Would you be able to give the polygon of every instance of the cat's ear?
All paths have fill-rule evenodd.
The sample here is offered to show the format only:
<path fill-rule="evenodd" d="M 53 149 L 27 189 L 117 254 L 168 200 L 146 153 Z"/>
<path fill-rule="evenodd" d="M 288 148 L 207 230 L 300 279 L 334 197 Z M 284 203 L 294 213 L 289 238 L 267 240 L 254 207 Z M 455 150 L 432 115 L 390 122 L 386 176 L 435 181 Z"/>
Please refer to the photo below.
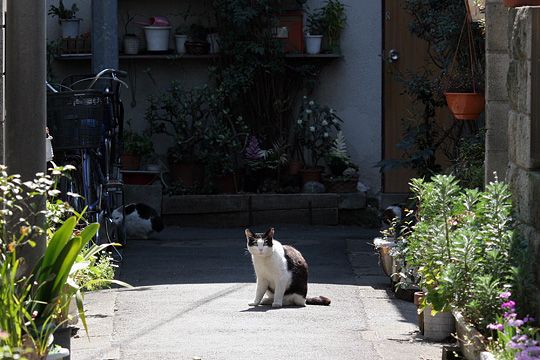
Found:
<path fill-rule="evenodd" d="M 245 233 L 247 239 L 256 237 L 255 236 L 255 234 L 249 229 L 245 229 Z"/>
<path fill-rule="evenodd" d="M 264 237 L 264 238 L 271 239 L 273 239 L 274 235 L 274 228 L 270 228 L 265 232 Z"/>

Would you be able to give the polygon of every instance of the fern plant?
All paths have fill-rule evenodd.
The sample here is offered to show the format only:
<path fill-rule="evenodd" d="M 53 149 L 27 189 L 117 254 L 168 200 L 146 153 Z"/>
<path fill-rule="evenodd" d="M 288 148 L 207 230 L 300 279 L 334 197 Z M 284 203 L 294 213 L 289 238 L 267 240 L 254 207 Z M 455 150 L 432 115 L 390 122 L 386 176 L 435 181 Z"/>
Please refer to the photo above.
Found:
<path fill-rule="evenodd" d="M 332 172 L 333 176 L 338 177 L 343 176 L 346 169 L 352 168 L 357 170 L 357 166 L 353 164 L 348 154 L 345 137 L 340 129 L 337 133 L 335 138 L 325 159 L 326 163 Z"/>

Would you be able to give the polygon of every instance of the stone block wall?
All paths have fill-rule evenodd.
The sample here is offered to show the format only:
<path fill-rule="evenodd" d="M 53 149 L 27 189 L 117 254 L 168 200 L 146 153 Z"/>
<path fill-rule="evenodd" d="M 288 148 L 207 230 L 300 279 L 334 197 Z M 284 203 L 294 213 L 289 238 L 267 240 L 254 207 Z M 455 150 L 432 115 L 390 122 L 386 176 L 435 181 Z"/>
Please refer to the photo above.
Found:
<path fill-rule="evenodd" d="M 507 75 L 507 86 L 509 111 L 507 116 L 508 162 L 509 168 L 506 177 L 511 186 L 518 219 L 521 224 L 521 233 L 528 240 L 532 255 L 536 259 L 540 259 L 540 106 L 540 41 L 540 7 L 522 7 L 515 9 L 507 10 L 509 44 L 508 48 L 509 64 Z M 540 289 L 540 264 L 534 263 L 534 273 L 537 289 Z M 540 304 L 540 291 L 536 290 L 532 295 L 537 304 Z M 540 305 L 535 312 L 540 316 Z"/>
<path fill-rule="evenodd" d="M 506 83 L 506 76 L 509 64 L 508 38 L 507 34 L 508 22 L 508 10 L 500 0 L 486 0 L 486 7 L 486 105 L 485 115 L 486 119 L 486 156 L 485 171 L 487 181 L 492 180 L 495 171 L 503 179 L 507 171 L 508 161 L 508 152 L 507 131 L 509 104 Z"/>

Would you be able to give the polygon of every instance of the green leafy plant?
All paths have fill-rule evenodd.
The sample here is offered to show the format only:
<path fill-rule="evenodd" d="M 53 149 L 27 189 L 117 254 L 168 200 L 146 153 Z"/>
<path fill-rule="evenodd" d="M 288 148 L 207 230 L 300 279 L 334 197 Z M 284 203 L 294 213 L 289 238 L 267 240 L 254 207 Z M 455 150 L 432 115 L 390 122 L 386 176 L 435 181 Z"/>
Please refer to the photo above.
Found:
<path fill-rule="evenodd" d="M 324 35 L 326 28 L 325 18 L 324 16 L 323 9 L 319 8 L 307 13 L 307 28 L 309 35 Z"/>
<path fill-rule="evenodd" d="M 208 105 L 213 102 L 212 91 L 206 86 L 198 88 L 186 89 L 181 86 L 178 82 L 172 82 L 170 87 L 163 93 L 149 98 L 149 106 L 146 111 L 145 117 L 149 123 L 152 133 L 157 134 L 164 134 L 169 136 L 173 139 L 174 144 L 169 150 L 168 154 L 170 159 L 175 162 L 188 161 L 198 161 L 202 160 L 202 152 L 203 140 L 210 120 L 211 112 Z"/>
<path fill-rule="evenodd" d="M 341 1 L 337 0 L 327 0 L 323 8 L 322 9 L 325 27 L 323 35 L 326 37 L 328 45 L 333 53 L 339 53 L 339 47 L 341 34 L 346 24 L 346 14 L 345 7 Z"/>
<path fill-rule="evenodd" d="M 510 193 L 506 184 L 497 181 L 489 184 L 483 192 L 475 189 L 462 189 L 455 177 L 443 175 L 435 175 L 430 182 L 419 179 L 412 179 L 411 188 L 418 202 L 417 222 L 407 239 L 406 262 L 417 271 L 420 277 L 419 287 L 427 290 L 425 301 L 437 311 L 447 310 L 453 307 L 460 309 L 466 318 L 481 330 L 499 314 L 497 295 L 504 289 L 504 285 L 511 283 L 514 264 L 511 254 L 514 243 L 514 234 L 511 209 Z"/>
<path fill-rule="evenodd" d="M 339 53 L 339 45 L 341 34 L 346 24 L 346 11 L 344 4 L 338 0 L 327 0 L 323 7 L 308 12 L 307 17 L 307 30 L 310 35 L 323 35 L 326 39 L 331 52 L 335 53 Z"/>
<path fill-rule="evenodd" d="M 313 168 L 319 166 L 322 159 L 329 154 L 334 142 L 335 132 L 340 130 L 342 121 L 335 112 L 335 110 L 327 106 L 320 105 L 313 100 L 304 97 L 302 106 L 295 128 L 295 134 L 299 147 L 298 151 L 305 165 Z"/>
<path fill-rule="evenodd" d="M 124 129 L 123 137 L 124 153 L 143 156 L 144 155 L 150 155 L 153 151 L 153 142 L 151 136 L 151 134 L 147 131 L 140 134 L 130 129 L 130 122 L 128 122 L 128 129 Z"/>
<path fill-rule="evenodd" d="M 348 154 L 345 138 L 341 130 L 337 132 L 336 137 L 328 153 L 325 157 L 325 161 L 331 172 L 334 177 L 348 177 L 347 173 L 343 173 L 349 169 L 348 173 L 353 173 L 356 177 L 356 171 L 358 168 L 351 160 Z M 355 171 L 350 171 L 351 168 Z"/>
<path fill-rule="evenodd" d="M 50 15 L 53 17 L 58 17 L 59 21 L 62 20 L 76 19 L 76 14 L 79 10 L 76 4 L 74 2 L 71 7 L 72 8 L 66 8 L 64 5 L 62 0 L 59 0 L 59 6 L 51 5 L 48 12 L 49 16 Z"/>
<path fill-rule="evenodd" d="M 242 153 L 248 132 L 248 129 L 241 116 L 233 118 L 228 109 L 218 110 L 222 106 L 218 106 L 213 113 L 212 118 L 207 130 L 204 135 L 202 151 L 202 156 L 205 162 L 207 174 L 211 181 L 217 176 L 231 173 L 239 168 L 239 157 Z"/>

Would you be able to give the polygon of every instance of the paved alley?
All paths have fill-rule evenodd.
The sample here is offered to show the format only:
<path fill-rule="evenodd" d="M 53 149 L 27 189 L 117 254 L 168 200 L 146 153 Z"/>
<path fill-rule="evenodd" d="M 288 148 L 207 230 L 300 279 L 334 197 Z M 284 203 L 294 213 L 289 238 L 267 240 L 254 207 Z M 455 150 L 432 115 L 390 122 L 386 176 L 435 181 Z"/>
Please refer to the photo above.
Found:
<path fill-rule="evenodd" d="M 86 299 L 91 341 L 80 329 L 78 338 L 72 340 L 73 360 L 119 359 L 200 359 L 204 360 L 239 359 L 359 359 L 440 359 L 440 345 L 424 342 L 416 336 L 416 317 L 414 305 L 394 298 L 388 287 L 388 279 L 378 267 L 377 258 L 369 242 L 376 232 L 355 227 L 317 227 L 285 225 L 276 227 L 276 239 L 285 244 L 292 244 L 303 253 L 310 267 L 309 296 L 323 295 L 332 298 L 332 306 L 309 306 L 301 308 L 248 307 L 255 290 L 255 278 L 250 257 L 245 248 L 245 239 L 242 228 L 229 229 L 168 228 L 152 240 L 129 242 L 121 269 L 121 279 L 133 285 L 134 289 L 110 290 L 87 294 Z M 256 227 L 255 231 L 264 231 L 265 227 Z"/>

